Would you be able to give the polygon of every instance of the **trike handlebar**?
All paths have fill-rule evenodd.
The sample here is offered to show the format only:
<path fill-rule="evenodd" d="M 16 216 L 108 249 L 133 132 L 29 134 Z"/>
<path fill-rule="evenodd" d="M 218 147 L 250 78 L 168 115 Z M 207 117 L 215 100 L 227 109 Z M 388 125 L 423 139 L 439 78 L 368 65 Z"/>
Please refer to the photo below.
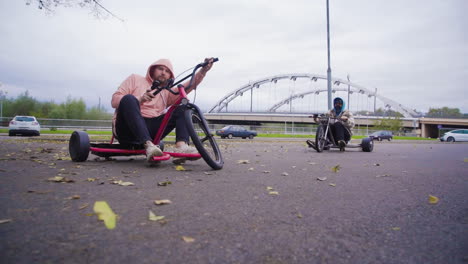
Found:
<path fill-rule="evenodd" d="M 174 83 L 174 79 L 170 79 L 168 80 L 166 85 L 162 87 L 161 86 L 161 82 L 156 80 L 152 83 L 151 90 L 156 90 L 153 94 L 153 95 L 157 95 L 159 93 L 163 90 L 167 90 L 171 93 L 178 96 L 179 92 L 172 91 L 171 87 L 178 86 L 179 89 L 183 88 L 188 89 L 192 86 L 193 82 L 193 78 L 197 70 L 200 68 L 207 66 L 209 62 L 203 62 L 195 66 L 191 74 L 188 75 L 183 78 L 176 83 Z M 188 86 L 186 87 L 185 87 L 179 83 L 184 81 L 191 77 L 192 77 Z M 216 58 L 213 58 L 213 63 L 218 61 L 220 59 Z"/>

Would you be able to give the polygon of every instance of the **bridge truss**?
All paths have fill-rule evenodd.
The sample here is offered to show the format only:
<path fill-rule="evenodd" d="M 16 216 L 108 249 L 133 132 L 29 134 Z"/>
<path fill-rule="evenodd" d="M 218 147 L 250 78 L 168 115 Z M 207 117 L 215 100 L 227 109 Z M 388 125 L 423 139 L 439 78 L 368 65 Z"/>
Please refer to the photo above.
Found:
<path fill-rule="evenodd" d="M 293 73 L 291 74 L 285 74 L 277 75 L 257 80 L 244 85 L 225 96 L 214 105 L 209 111 L 208 113 L 227 112 L 228 106 L 233 100 L 241 96 L 245 93 L 250 91 L 252 97 L 253 90 L 261 87 L 269 83 L 277 84 L 278 80 L 286 79 L 294 82 L 298 79 L 307 79 L 314 82 L 321 80 L 327 81 L 327 76 L 312 74 L 303 74 Z M 413 110 L 395 101 L 381 95 L 362 86 L 340 78 L 332 78 L 332 82 L 335 86 L 332 88 L 332 92 L 340 91 L 347 92 L 349 86 L 349 94 L 357 93 L 378 99 L 384 104 L 385 108 L 401 113 L 406 117 L 414 117 L 418 114 Z M 303 98 L 307 95 L 319 95 L 320 93 L 327 92 L 327 89 L 323 88 L 313 88 L 304 92 L 291 94 L 285 97 L 281 100 L 273 103 L 268 109 L 268 112 L 276 112 L 282 105 L 290 104 L 295 100 L 299 100 Z M 341 84 L 348 86 L 346 87 L 337 87 Z"/>

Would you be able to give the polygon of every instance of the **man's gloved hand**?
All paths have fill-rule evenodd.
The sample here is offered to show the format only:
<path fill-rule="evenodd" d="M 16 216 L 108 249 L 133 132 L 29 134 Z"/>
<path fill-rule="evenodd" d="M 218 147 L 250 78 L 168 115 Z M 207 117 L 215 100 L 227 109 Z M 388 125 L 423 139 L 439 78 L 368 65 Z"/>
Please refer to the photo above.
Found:
<path fill-rule="evenodd" d="M 348 117 L 346 116 L 341 116 L 340 119 L 344 122 L 346 122 L 348 119 Z"/>

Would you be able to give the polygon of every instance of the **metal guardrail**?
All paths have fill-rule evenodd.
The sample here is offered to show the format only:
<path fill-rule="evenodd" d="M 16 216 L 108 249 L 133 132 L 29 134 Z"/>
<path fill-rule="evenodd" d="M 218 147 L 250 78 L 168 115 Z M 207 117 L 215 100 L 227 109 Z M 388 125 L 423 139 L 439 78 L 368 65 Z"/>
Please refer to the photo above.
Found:
<path fill-rule="evenodd" d="M 90 120 L 68 119 L 58 119 L 38 118 L 43 133 L 49 130 L 97 130 L 112 131 L 112 120 Z M 265 125 L 260 126 L 248 125 L 242 125 L 247 129 L 256 131 L 261 134 L 270 134 L 311 135 L 315 135 L 317 126 L 313 124 L 307 125 L 302 125 L 291 123 L 287 123 L 283 124 Z M 373 132 L 378 131 L 365 126 L 362 126 L 353 128 L 353 135 L 368 135 Z M 229 124 L 209 124 L 209 128 L 213 133 L 218 130 L 228 125 Z M 0 128 L 8 128 L 8 122 L 13 118 L 9 117 L 0 118 Z M 413 133 L 401 133 L 401 135 L 413 136 Z"/>

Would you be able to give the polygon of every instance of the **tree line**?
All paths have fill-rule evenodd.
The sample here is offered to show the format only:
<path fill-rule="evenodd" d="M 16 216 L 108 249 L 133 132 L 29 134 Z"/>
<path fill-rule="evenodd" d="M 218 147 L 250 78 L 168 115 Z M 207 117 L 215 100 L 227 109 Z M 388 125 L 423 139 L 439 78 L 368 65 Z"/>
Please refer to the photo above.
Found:
<path fill-rule="evenodd" d="M 83 99 L 74 99 L 69 96 L 65 102 L 58 104 L 52 101 L 42 102 L 30 96 L 28 90 L 15 98 L 8 99 L 8 98 L 3 99 L 3 116 L 8 117 L 13 117 L 17 115 L 23 115 L 34 116 L 38 118 L 65 119 L 101 120 L 108 120 L 112 118 L 112 114 L 105 111 L 104 109 L 97 106 L 89 108 L 87 108 Z"/>
<path fill-rule="evenodd" d="M 28 90 L 18 96 L 17 98 L 3 98 L 3 116 L 8 117 L 13 117 L 17 115 L 30 115 L 39 118 L 64 119 L 104 120 L 111 119 L 112 114 L 105 111 L 105 109 L 95 106 L 88 109 L 83 99 L 74 99 L 69 96 L 65 102 L 58 104 L 52 101 L 42 102 L 30 96 Z M 443 108 L 430 108 L 429 111 L 425 115 L 421 114 L 421 116 L 437 118 L 468 118 L 467 114 L 461 113 L 459 108 L 441 107 Z M 353 113 L 356 115 L 366 115 L 388 117 L 392 117 L 395 119 L 399 119 L 404 116 L 400 113 L 390 109 L 386 110 L 379 108 L 374 112 L 360 111 Z"/>

